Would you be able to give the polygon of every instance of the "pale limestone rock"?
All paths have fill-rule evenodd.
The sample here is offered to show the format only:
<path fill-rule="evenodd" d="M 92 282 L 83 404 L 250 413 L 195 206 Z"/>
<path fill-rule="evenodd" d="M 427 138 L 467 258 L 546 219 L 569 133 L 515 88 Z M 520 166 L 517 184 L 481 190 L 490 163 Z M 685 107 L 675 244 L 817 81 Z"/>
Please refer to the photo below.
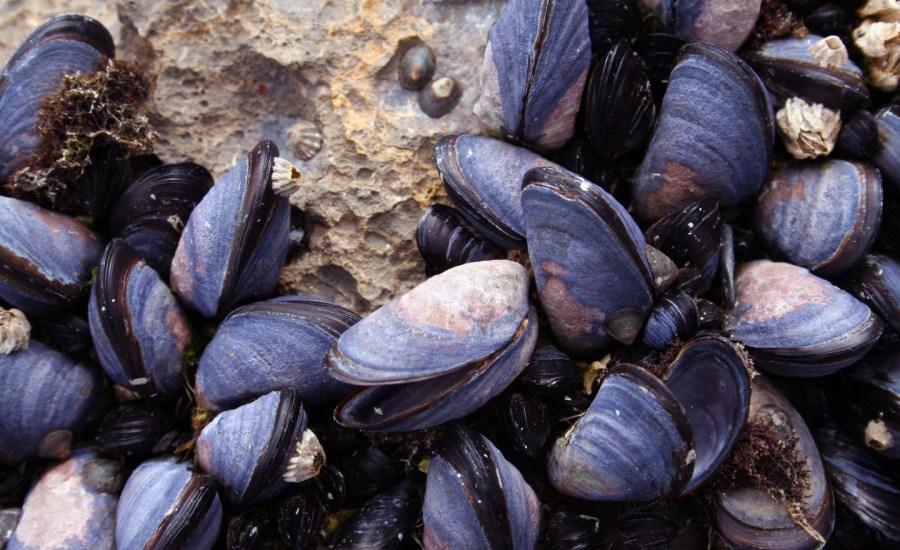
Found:
<path fill-rule="evenodd" d="M 422 210 L 442 193 L 433 155 L 433 141 L 442 134 L 482 131 L 472 111 L 479 94 L 480 72 L 488 31 L 505 3 L 501 0 L 444 1 L 396 0 L 339 1 L 323 0 L 208 0 L 204 2 L 145 2 L 137 0 L 64 2 L 55 0 L 0 7 L 0 57 L 5 58 L 24 36 L 51 14 L 77 10 L 100 19 L 111 30 L 118 47 L 118 56 L 143 62 L 155 79 L 149 115 L 160 136 L 157 152 L 167 162 L 189 160 L 202 164 L 219 176 L 264 137 L 274 140 L 285 158 L 303 172 L 303 187 L 290 198 L 306 215 L 310 250 L 290 258 L 281 280 L 282 290 L 333 299 L 363 314 L 422 282 L 425 273 L 414 243 L 415 225 Z M 451 75 L 465 89 L 460 103 L 452 113 L 435 121 L 420 111 L 415 92 L 403 90 L 397 80 L 398 46 L 416 37 L 431 45 L 437 56 L 436 78 Z M 322 148 L 309 160 L 299 159 L 287 134 L 301 121 L 313 123 L 324 136 Z"/>

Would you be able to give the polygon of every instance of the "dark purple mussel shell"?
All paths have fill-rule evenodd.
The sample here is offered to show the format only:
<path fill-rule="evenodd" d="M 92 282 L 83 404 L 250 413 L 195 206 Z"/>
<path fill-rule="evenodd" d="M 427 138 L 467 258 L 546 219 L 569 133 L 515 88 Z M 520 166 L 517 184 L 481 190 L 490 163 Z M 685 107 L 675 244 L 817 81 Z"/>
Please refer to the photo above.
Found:
<path fill-rule="evenodd" d="M 325 461 L 324 453 L 314 434 L 307 429 L 307 417 L 297 392 L 290 390 L 272 391 L 243 406 L 221 413 L 201 431 L 196 444 L 196 459 L 198 464 L 223 487 L 225 496 L 230 503 L 241 508 L 273 498 L 288 488 L 288 483 L 301 481 L 315 476 Z"/>
<path fill-rule="evenodd" d="M 817 163 L 796 163 L 773 172 L 759 195 L 754 221 L 757 234 L 773 254 L 825 277 L 840 275 L 857 263 L 868 251 L 875 239 L 880 225 L 882 209 L 882 186 L 879 171 L 867 163 L 830 160 Z"/>
<path fill-rule="evenodd" d="M 490 31 L 482 70 L 481 95 L 474 112 L 487 127 L 499 131 L 505 138 L 542 150 L 560 148 L 572 137 L 591 54 L 587 4 L 582 1 L 575 2 L 552 0 L 513 0 L 506 5 Z"/>
<path fill-rule="evenodd" d="M 900 530 L 896 520 L 900 515 L 900 486 L 889 470 L 871 456 L 865 449 L 855 442 L 833 424 L 827 424 L 817 432 L 816 438 L 826 470 L 832 483 L 835 500 L 876 533 L 872 540 L 862 540 L 853 542 L 876 548 L 896 547 L 900 542 Z"/>
<path fill-rule="evenodd" d="M 103 487 L 104 479 L 96 480 L 97 474 L 102 475 L 103 468 L 94 468 L 102 462 L 95 453 L 85 450 L 77 450 L 70 459 L 47 470 L 30 491 L 23 506 L 20 520 L 6 548 L 10 550 L 77 550 L 90 548 L 99 550 L 115 548 L 116 491 Z"/>
<path fill-rule="evenodd" d="M 290 225 L 290 205 L 287 198 L 276 195 L 272 188 L 272 176 L 278 150 L 274 142 L 263 140 L 213 187 L 193 211 L 183 231 L 171 265 L 171 283 L 174 290 L 185 304 L 207 317 L 222 317 L 239 303 L 272 294 L 286 258 Z"/>
<path fill-rule="evenodd" d="M 325 506 L 319 498 L 310 492 L 301 492 L 301 493 L 286 499 L 277 507 L 277 525 L 278 531 L 285 543 L 291 548 L 307 548 L 316 537 L 326 514 Z"/>
<path fill-rule="evenodd" d="M 745 355 L 733 344 L 716 334 L 694 338 L 681 349 L 669 367 L 665 379 L 660 380 L 645 370 L 629 364 L 616 365 L 604 381 L 587 412 L 553 447 L 548 466 L 550 480 L 557 489 L 569 495 L 596 500 L 648 500 L 691 492 L 708 479 L 729 454 L 746 420 L 750 397 L 748 365 Z"/>
<path fill-rule="evenodd" d="M 83 306 L 88 294 L 87 282 L 103 251 L 104 243 L 100 237 L 73 218 L 44 209 L 31 203 L 7 197 L 0 197 L 0 298 L 29 315 L 42 316 L 64 312 Z"/>
<path fill-rule="evenodd" d="M 542 534 L 542 540 L 545 548 L 566 548 L 572 550 L 602 550 L 607 545 L 602 536 L 601 522 L 598 517 L 586 514 L 568 504 L 562 503 L 551 503 L 543 523 Z"/>
<path fill-rule="evenodd" d="M 213 178 L 205 168 L 193 163 L 186 162 L 159 166 L 148 171 L 132 183 L 116 203 L 111 212 L 108 224 L 110 234 L 114 237 L 121 237 L 165 280 L 169 279 L 170 265 L 183 229 L 192 211 L 213 185 Z"/>
<path fill-rule="evenodd" d="M 462 426 L 452 425 L 448 429 L 435 457 L 430 461 L 423 509 L 425 548 L 513 548 L 526 550 L 536 548 L 541 525 L 540 504 L 534 492 L 518 471 L 487 438 Z"/>
<path fill-rule="evenodd" d="M 875 120 L 877 128 L 878 142 L 877 150 L 872 155 L 871 159 L 877 165 L 886 181 L 892 184 L 895 190 L 900 190 L 900 104 L 892 104 L 878 111 L 875 115 Z"/>
<path fill-rule="evenodd" d="M 191 326 L 177 300 L 159 276 L 124 240 L 114 239 L 109 244 L 101 260 L 96 279 L 92 287 L 88 311 L 88 317 L 92 336 L 99 361 L 107 374 L 114 382 L 141 396 L 149 396 L 159 393 L 174 394 L 181 388 L 184 381 L 182 373 L 184 355 L 195 339 Z"/>
<path fill-rule="evenodd" d="M 375 549 L 392 550 L 404 548 L 411 536 L 414 529 L 421 501 L 421 492 L 410 480 L 404 480 L 372 497 L 367 501 L 351 516 L 342 523 L 335 533 L 329 548 L 353 550 Z"/>
<path fill-rule="evenodd" d="M 710 548 L 708 541 L 708 526 L 705 520 L 705 515 L 696 502 L 688 499 L 678 499 L 674 500 L 661 500 L 629 510 L 621 515 L 618 524 L 618 538 L 623 550 L 663 550 L 681 548 Z"/>
<path fill-rule="evenodd" d="M 671 71 L 677 59 L 679 50 L 684 44 L 683 40 L 672 34 L 659 32 L 642 35 L 634 45 L 645 67 L 653 88 L 654 97 L 659 104 L 667 88 Z"/>
<path fill-rule="evenodd" d="M 858 444 L 864 444 L 872 454 L 893 459 L 900 459 L 900 349 L 896 345 L 884 344 L 876 347 L 859 362 L 843 371 L 844 390 L 841 401 L 845 413 L 840 418 L 851 435 Z"/>
<path fill-rule="evenodd" d="M 660 296 L 645 324 L 642 335 L 642 340 L 645 345 L 653 349 L 662 350 L 673 340 L 687 341 L 698 331 L 700 322 L 698 309 L 692 297 L 681 290 L 669 289 Z"/>
<path fill-rule="evenodd" d="M 652 225 L 645 233 L 646 242 L 662 252 L 680 268 L 693 267 L 700 269 L 699 291 L 708 288 L 717 270 L 720 259 L 720 244 L 722 237 L 722 226 L 717 201 L 711 197 L 707 197 L 684 207 L 679 211 L 668 214 Z"/>
<path fill-rule="evenodd" d="M 145 462 L 136 468 L 126 483 L 120 496 L 117 510 L 115 536 L 117 548 L 142 548 L 146 550 L 160 550 L 170 548 L 210 549 L 218 537 L 223 514 L 222 507 L 213 479 L 208 476 L 192 473 L 189 464 L 177 462 L 174 456 Z"/>
<path fill-rule="evenodd" d="M 745 550 L 762 548 L 805 549 L 821 548 L 831 533 L 835 516 L 833 497 L 819 453 L 810 433 L 799 414 L 785 397 L 760 374 L 753 379 L 748 423 L 761 423 L 772 428 L 779 439 L 795 440 L 794 448 L 803 467 L 808 485 L 800 502 L 796 503 L 808 528 L 819 534 L 819 541 L 792 517 L 786 504 L 778 501 L 764 490 L 753 487 L 729 489 L 717 494 L 712 517 L 716 531 L 730 548 Z"/>
<path fill-rule="evenodd" d="M 756 24 L 763 2 L 759 0 L 737 0 L 725 2 L 718 0 L 646 0 L 643 4 L 647 10 L 651 12 L 661 30 L 674 32 L 686 42 L 703 41 L 711 43 L 732 52 L 737 50 L 750 34 Z"/>
<path fill-rule="evenodd" d="M 439 137 L 435 146 L 436 161 L 444 187 L 457 208 L 457 212 L 481 234 L 504 249 L 520 249 L 525 247 L 525 223 L 521 203 L 521 181 L 526 172 L 535 167 L 555 165 L 529 150 L 487 137 L 465 134 Z"/>
<path fill-rule="evenodd" d="M 469 414 L 505 389 L 524 368 L 537 340 L 537 318 L 527 299 L 528 275 L 521 265 L 505 260 L 494 260 L 461 265 L 429 279 L 406 294 L 390 302 L 346 331 L 325 359 L 333 377 L 346 382 L 367 386 L 344 400 L 335 411 L 335 419 L 345 426 L 371 430 L 405 431 L 434 426 Z"/>
<path fill-rule="evenodd" d="M 62 89 L 64 75 L 77 72 L 88 73 L 98 66 L 103 57 L 113 57 L 115 51 L 112 37 L 100 22 L 83 15 L 75 14 L 62 14 L 48 20 L 30 34 L 11 56 L 0 74 L 0 118 L 3 122 L 3 137 L 0 141 L 0 184 L 6 180 L 25 163 L 37 148 L 39 140 L 35 127 L 43 98 Z"/>
<path fill-rule="evenodd" d="M 152 404 L 140 401 L 133 401 L 119 404 L 104 415 L 93 443 L 102 454 L 116 456 L 141 456 L 149 454 L 154 451 L 161 440 L 170 431 L 172 427 L 163 410 Z"/>
<path fill-rule="evenodd" d="M 884 321 L 896 331 L 900 332 L 900 262 L 895 255 L 884 254 L 871 254 L 864 257 L 863 261 L 851 272 L 849 290 L 856 296 L 878 312 Z"/>
<path fill-rule="evenodd" d="M 804 268 L 785 263 L 757 260 L 740 266 L 735 277 L 736 305 L 730 313 L 726 328 L 733 339 L 747 346 L 756 367 L 783 376 L 824 376 L 856 362 L 873 346 L 882 333 L 883 323 L 867 306 L 825 280 L 811 274 Z"/>
<path fill-rule="evenodd" d="M 546 406 L 540 401 L 522 393 L 515 392 L 509 394 L 504 398 L 502 410 L 503 432 L 515 449 L 533 459 L 537 459 L 541 452 L 551 429 L 551 419 Z"/>
<path fill-rule="evenodd" d="M 37 456 L 49 458 L 68 458 L 73 434 L 79 431 L 93 415 L 102 412 L 104 401 L 101 392 L 101 376 L 93 366 L 73 361 L 37 341 L 30 341 L 28 349 L 0 356 L 0 463 L 12 465 Z"/>
<path fill-rule="evenodd" d="M 656 110 L 650 82 L 642 63 L 625 40 L 617 43 L 607 52 L 592 61 L 583 97 L 583 112 L 585 133 L 597 154 L 606 159 L 614 159 L 643 145 L 649 134 L 655 119 Z"/>
<path fill-rule="evenodd" d="M 454 209 L 440 204 L 435 204 L 428 207 L 419 219 L 416 232 L 417 247 L 426 264 L 426 273 L 429 277 L 461 264 L 470 262 L 505 258 L 505 253 L 494 244 L 468 228 Z"/>
<path fill-rule="evenodd" d="M 835 153 L 840 156 L 864 160 L 869 158 L 879 150 L 878 127 L 874 115 L 868 111 L 863 110 L 852 114 L 843 122 L 835 149 Z"/>
<path fill-rule="evenodd" d="M 516 381 L 518 385 L 526 389 L 531 393 L 544 398 L 561 397 L 583 381 L 584 370 L 563 352 L 548 342 L 539 341 L 534 350 L 528 363 Z"/>
<path fill-rule="evenodd" d="M 349 393 L 352 387 L 331 377 L 323 365 L 323 359 L 344 331 L 361 319 L 358 315 L 336 304 L 321 299 L 303 296 L 284 296 L 270 300 L 247 305 L 232 311 L 219 326 L 215 335 L 206 347 L 200 359 L 196 376 L 196 395 L 198 404 L 206 410 L 217 411 L 229 409 L 276 389 L 294 389 L 307 405 L 313 406 L 337 400 Z"/>
<path fill-rule="evenodd" d="M 851 61 L 840 64 L 822 62 L 810 53 L 810 47 L 824 38 L 810 33 L 803 37 L 791 37 L 767 42 L 759 50 L 746 54 L 745 58 L 764 82 L 773 98 L 773 103 L 779 106 L 792 97 L 800 97 L 811 103 L 819 103 L 830 109 L 852 111 L 867 107 L 870 102 L 868 89 L 865 84 L 863 72 Z M 836 40 L 835 36 L 827 40 Z"/>
<path fill-rule="evenodd" d="M 697 42 L 684 46 L 672 71 L 655 130 L 646 154 L 634 177 L 632 191 L 636 212 L 642 219 L 655 220 L 669 213 L 681 210 L 689 204 L 707 196 L 715 197 L 722 206 L 732 206 L 757 189 L 765 179 L 771 159 L 774 136 L 774 116 L 766 90 L 751 69 L 737 56 L 710 44 Z"/>
<path fill-rule="evenodd" d="M 637 36 L 641 29 L 641 14 L 636 0 L 586 0 L 588 9 L 589 29 L 592 50 L 595 55 L 605 54 L 608 50 L 621 40 L 631 40 Z"/>
<path fill-rule="evenodd" d="M 637 336 L 654 300 L 655 287 L 647 260 L 644 238 L 635 222 L 624 208 L 610 195 L 590 182 L 560 168 L 539 168 L 527 172 L 523 183 L 522 204 L 526 217 L 529 255 L 534 269 L 539 296 L 554 334 L 561 347 L 573 356 L 586 357 L 602 352 L 615 340 L 630 345 Z"/>

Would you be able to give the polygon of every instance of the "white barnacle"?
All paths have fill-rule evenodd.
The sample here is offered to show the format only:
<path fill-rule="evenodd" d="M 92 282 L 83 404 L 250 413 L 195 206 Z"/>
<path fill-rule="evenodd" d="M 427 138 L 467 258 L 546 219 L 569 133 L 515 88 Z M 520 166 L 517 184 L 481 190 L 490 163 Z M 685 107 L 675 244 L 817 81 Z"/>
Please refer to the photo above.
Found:
<path fill-rule="evenodd" d="M 303 433 L 295 448 L 294 453 L 290 460 L 283 476 L 286 482 L 298 483 L 317 476 L 323 465 L 325 464 L 326 458 L 324 450 L 316 436 L 311 430 L 307 429 Z"/>
<path fill-rule="evenodd" d="M 827 66 L 842 67 L 848 63 L 849 59 L 849 54 L 844 44 L 838 36 L 831 35 L 815 42 L 808 47 L 808 53 L 819 62 L 820 66 L 827 67 Z"/>
<path fill-rule="evenodd" d="M 31 327 L 24 313 L 17 309 L 12 309 L 6 310 L 0 306 L 0 354 L 5 355 L 17 350 L 22 350 L 27 349 L 29 340 Z"/>
<path fill-rule="evenodd" d="M 298 190 L 301 183 L 302 177 L 301 172 L 288 161 L 280 157 L 276 157 L 273 164 L 272 179 L 272 187 L 274 192 L 280 196 L 289 196 Z"/>
<path fill-rule="evenodd" d="M 827 155 L 832 151 L 841 128 L 840 111 L 833 111 L 820 104 L 809 104 L 799 98 L 790 98 L 785 103 L 784 107 L 776 113 L 776 118 L 778 129 L 788 151 L 797 159 L 814 158 Z"/>

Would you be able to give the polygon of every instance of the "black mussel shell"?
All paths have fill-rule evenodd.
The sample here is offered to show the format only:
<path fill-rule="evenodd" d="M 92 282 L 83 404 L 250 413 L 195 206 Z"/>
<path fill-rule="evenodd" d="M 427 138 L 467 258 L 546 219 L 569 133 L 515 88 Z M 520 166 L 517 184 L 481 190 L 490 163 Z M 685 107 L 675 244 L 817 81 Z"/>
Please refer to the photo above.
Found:
<path fill-rule="evenodd" d="M 307 548 L 318 535 L 319 530 L 326 514 L 324 505 L 315 495 L 305 493 L 285 499 L 277 508 L 277 523 L 278 531 L 281 537 L 290 548 Z"/>
<path fill-rule="evenodd" d="M 90 333 L 89 323 L 85 316 L 77 315 L 55 315 L 38 319 L 35 324 L 46 343 L 74 358 L 83 359 L 87 357 L 93 345 Z"/>
<path fill-rule="evenodd" d="M 528 251 L 534 270 L 539 296 L 554 334 L 561 347 L 574 356 L 589 357 L 604 351 L 615 339 L 628 345 L 637 337 L 654 299 L 655 286 L 647 259 L 644 239 L 637 225 L 625 209 L 610 195 L 597 186 L 561 168 L 537 168 L 528 172 L 523 180 L 522 205 L 526 219 Z"/>
<path fill-rule="evenodd" d="M 601 523 L 599 518 L 587 515 L 564 503 L 554 505 L 547 514 L 542 535 L 545 548 L 565 548 L 571 550 L 604 550 L 606 546 L 602 539 Z"/>
<path fill-rule="evenodd" d="M 704 290 L 711 284 L 719 264 L 722 224 L 716 199 L 708 197 L 691 204 L 676 212 L 666 215 L 651 226 L 644 234 L 648 244 L 658 249 L 673 261 L 679 268 L 692 267 L 698 268 L 702 277 L 699 290 Z"/>
<path fill-rule="evenodd" d="M 419 219 L 416 232 L 416 240 L 419 252 L 426 263 L 426 275 L 430 277 L 451 268 L 464 263 L 505 258 L 505 253 L 491 242 L 468 229 L 454 209 L 440 204 L 436 204 L 428 207 Z"/>
<path fill-rule="evenodd" d="M 774 256 L 785 258 L 793 264 L 805 267 L 825 278 L 842 274 L 856 264 L 868 251 L 875 240 L 880 224 L 882 212 L 882 183 L 878 169 L 867 163 L 838 160 L 814 163 L 795 163 L 774 171 L 758 196 L 754 222 L 756 233 Z"/>
<path fill-rule="evenodd" d="M 635 49 L 643 62 L 652 85 L 655 99 L 658 105 L 663 97 L 668 85 L 670 73 L 676 62 L 680 48 L 685 44 L 682 39 L 672 34 L 660 33 L 649 33 L 640 37 L 635 44 Z"/>
<path fill-rule="evenodd" d="M 504 399 L 504 403 L 502 416 L 504 433 L 515 449 L 533 459 L 537 459 L 551 430 L 551 419 L 546 407 L 539 401 L 521 393 L 511 393 Z"/>
<path fill-rule="evenodd" d="M 849 291 L 873 308 L 892 329 L 900 333 L 900 260 L 895 256 L 887 254 L 870 254 L 850 273 Z"/>
<path fill-rule="evenodd" d="M 804 24 L 812 33 L 822 36 L 836 35 L 845 40 L 850 37 L 851 29 L 854 19 L 852 15 L 843 7 L 834 3 L 830 3 L 819 7 L 807 14 L 803 19 Z"/>
<path fill-rule="evenodd" d="M 62 86 L 64 74 L 77 72 L 90 73 L 100 62 L 103 57 L 113 57 L 115 51 L 113 39 L 101 23 L 84 15 L 72 14 L 63 14 L 50 19 L 32 32 L 10 57 L 0 74 L 0 118 L 3 122 L 3 137 L 0 141 L 0 182 L 7 180 L 28 158 L 35 150 L 39 141 L 35 128 L 41 103 L 45 97 L 58 91 Z"/>
<path fill-rule="evenodd" d="M 641 15 L 636 0 L 586 0 L 588 11 L 588 20 L 592 52 L 596 55 L 603 55 L 610 48 L 621 40 L 631 40 L 638 36 L 641 29 Z"/>
<path fill-rule="evenodd" d="M 536 347 L 524 370 L 517 379 L 516 384 L 541 397 L 559 397 L 564 395 L 577 385 L 581 384 L 584 372 L 576 363 L 563 352 L 548 342 L 539 342 Z"/>
<path fill-rule="evenodd" d="M 210 173 L 200 165 L 186 162 L 158 166 L 145 173 L 131 184 L 113 207 L 108 224 L 110 234 L 114 237 L 121 237 L 165 280 L 169 279 L 170 265 L 183 229 L 193 209 L 213 185 L 213 179 Z"/>
<path fill-rule="evenodd" d="M 699 313 L 693 299 L 683 291 L 670 289 L 660 296 L 646 322 L 643 332 L 642 339 L 644 344 L 653 349 L 662 350 L 673 340 L 686 341 L 696 333 L 699 328 Z"/>
<path fill-rule="evenodd" d="M 170 423 L 163 411 L 158 407 L 148 403 L 137 401 L 119 404 L 104 416 L 93 443 L 104 455 L 124 456 L 140 456 L 152 453 L 159 441 L 171 428 Z"/>
<path fill-rule="evenodd" d="M 344 473 L 344 478 L 348 503 L 360 502 L 371 497 L 395 483 L 397 475 L 395 466 L 391 457 L 381 450 L 374 447 L 363 447 L 355 450 L 340 459 L 341 469 Z"/>
<path fill-rule="evenodd" d="M 587 5 L 584 1 L 536 0 L 513 0 L 506 5 L 490 31 L 482 69 L 481 96 L 475 107 L 476 116 L 489 128 L 499 130 L 503 137 L 542 150 L 561 148 L 572 137 L 591 54 Z"/>
<path fill-rule="evenodd" d="M 422 509 L 425 547 L 438 548 L 517 548 L 531 550 L 536 547 L 540 530 L 540 504 L 534 492 L 516 468 L 506 460 L 496 447 L 484 436 L 458 425 L 450 425 L 434 459 L 430 462 L 424 502 Z"/>
<path fill-rule="evenodd" d="M 893 184 L 895 190 L 900 190 L 900 146 L 897 145 L 900 141 L 900 104 L 893 104 L 880 110 L 874 115 L 878 134 L 878 146 L 871 158 L 880 170 L 885 180 Z"/>
<path fill-rule="evenodd" d="M 841 399 L 845 413 L 840 418 L 857 444 L 864 444 L 870 453 L 896 460 L 900 458 L 900 348 L 886 344 L 880 344 L 862 360 L 844 371 Z"/>
<path fill-rule="evenodd" d="M 656 108 L 652 94 L 651 85 L 641 61 L 626 41 L 619 41 L 606 52 L 592 61 L 583 96 L 583 116 L 586 135 L 597 154 L 606 159 L 614 159 L 643 145 L 649 134 L 655 118 Z"/>
<path fill-rule="evenodd" d="M 280 537 L 271 511 L 265 508 L 257 508 L 233 516 L 228 522 L 226 530 L 226 545 L 228 550 L 258 550 L 275 549 Z"/>
<path fill-rule="evenodd" d="M 819 35 L 809 34 L 803 37 L 791 37 L 767 42 L 757 51 L 746 54 L 745 58 L 764 82 L 773 97 L 773 103 L 779 106 L 791 97 L 800 97 L 811 103 L 820 103 L 831 110 L 854 111 L 868 107 L 870 100 L 863 73 L 851 60 L 839 65 L 821 62 L 810 53 L 810 46 L 824 39 Z"/>
<path fill-rule="evenodd" d="M 668 88 L 664 97 L 654 133 L 644 158 L 634 177 L 632 193 L 637 214 L 642 218 L 652 221 L 707 196 L 715 197 L 723 207 L 733 206 L 761 185 L 769 169 L 774 139 L 774 117 L 768 94 L 756 74 L 737 56 L 711 44 L 695 42 L 684 46 L 672 71 Z"/>
<path fill-rule="evenodd" d="M 410 481 L 405 480 L 378 494 L 367 501 L 351 516 L 344 521 L 335 533 L 330 548 L 345 550 L 360 550 L 374 548 L 392 550 L 401 548 L 411 535 L 419 512 L 421 500 L 419 489 Z"/>
<path fill-rule="evenodd" d="M 874 116 L 868 111 L 862 110 L 852 115 L 844 121 L 835 148 L 835 153 L 841 155 L 859 159 L 866 159 L 877 152 L 879 148 L 878 126 Z"/>
<path fill-rule="evenodd" d="M 703 548 L 708 547 L 706 527 L 701 524 L 702 511 L 688 499 L 663 500 L 625 512 L 620 518 L 618 523 L 619 539 L 624 550 L 665 550 L 679 548 Z"/>

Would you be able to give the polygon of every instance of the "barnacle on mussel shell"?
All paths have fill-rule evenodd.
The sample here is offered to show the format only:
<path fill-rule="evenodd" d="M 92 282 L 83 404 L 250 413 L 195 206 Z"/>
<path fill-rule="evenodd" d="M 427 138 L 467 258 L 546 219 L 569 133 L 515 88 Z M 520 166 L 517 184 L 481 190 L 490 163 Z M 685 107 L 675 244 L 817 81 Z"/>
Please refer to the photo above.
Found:
<path fill-rule="evenodd" d="M 22 509 L 22 516 L 6 548 L 10 550 L 45 550 L 61 548 L 115 549 L 115 519 L 118 489 L 106 490 L 92 478 L 91 467 L 102 461 L 90 450 L 77 450 L 70 459 L 48 470 L 29 492 Z"/>
<path fill-rule="evenodd" d="M 655 220 L 706 196 L 715 197 L 722 206 L 732 206 L 757 189 L 767 174 L 772 154 L 774 135 L 774 117 L 767 92 L 754 72 L 737 56 L 710 44 L 695 42 L 684 46 L 672 71 L 655 130 L 645 156 L 634 177 L 632 195 L 636 212 L 642 218 Z"/>
<path fill-rule="evenodd" d="M 104 244 L 101 238 L 73 218 L 40 207 L 28 202 L 0 196 L 0 298 L 29 315 L 41 316 L 73 310 L 82 305 L 87 296 L 91 270 L 97 263 L 103 251 Z"/>
<path fill-rule="evenodd" d="M 512 548 L 528 550 L 536 547 L 541 524 L 540 504 L 534 492 L 519 472 L 486 437 L 459 425 L 452 425 L 448 429 L 435 458 L 430 461 L 423 509 L 424 541 L 426 548 Z"/>
<path fill-rule="evenodd" d="M 191 326 L 177 301 L 156 272 L 142 260 L 126 241 L 114 238 L 109 244 L 101 260 L 91 294 L 88 311 L 90 328 L 99 360 L 108 376 L 115 382 L 140 395 L 147 396 L 158 393 L 173 394 L 183 385 L 182 368 L 184 355 L 195 339 Z"/>
<path fill-rule="evenodd" d="M 513 0 L 506 5 L 490 31 L 482 69 L 481 94 L 474 112 L 488 128 L 499 130 L 504 137 L 540 149 L 557 149 L 572 137 L 591 54 L 587 5 L 584 1 L 534 0 Z"/>
<path fill-rule="evenodd" d="M 277 156 L 278 150 L 274 142 L 263 140 L 213 187 L 196 207 L 187 222 L 172 261 L 170 278 L 173 289 L 188 306 L 207 317 L 221 317 L 239 303 L 272 293 L 286 258 L 290 225 L 290 205 L 287 198 L 299 183 L 299 172 Z M 285 185 L 278 190 L 286 196 L 276 195 L 275 184 Z"/>
<path fill-rule="evenodd" d="M 784 376 L 822 376 L 834 372 L 855 362 L 871 349 L 882 333 L 883 323 L 867 306 L 825 280 L 811 274 L 804 268 L 785 263 L 757 260 L 740 266 L 735 277 L 736 304 L 730 314 L 726 329 L 733 339 L 746 345 L 757 367 Z"/>
<path fill-rule="evenodd" d="M 0 184 L 8 179 L 36 149 L 39 141 L 35 128 L 41 104 L 44 98 L 62 88 L 64 74 L 79 72 L 88 73 L 100 64 L 101 58 L 114 56 L 115 47 L 109 32 L 97 21 L 86 16 L 77 14 L 62 14 L 50 19 L 33 31 L 11 56 L 0 74 L 0 118 L 3 122 L 3 137 L 0 141 Z"/>
<path fill-rule="evenodd" d="M 232 311 L 221 324 L 201 356 L 196 375 L 196 394 L 198 404 L 206 410 L 219 411 L 234 407 L 276 389 L 294 389 L 308 406 L 335 401 L 348 393 L 353 388 L 332 378 L 321 362 L 342 333 L 360 319 L 358 315 L 336 304 L 316 298 L 301 296 L 284 296 L 270 300 L 247 305 Z"/>
<path fill-rule="evenodd" d="M 505 260 L 492 260 L 461 265 L 429 279 L 406 294 L 390 302 L 344 332 L 325 360 L 334 378 L 350 383 L 371 386 L 360 390 L 343 401 L 335 411 L 335 419 L 343 425 L 371 430 L 402 431 L 431 427 L 469 414 L 506 388 L 523 369 L 534 347 L 537 336 L 536 314 L 527 301 L 528 275 L 521 265 Z"/>

